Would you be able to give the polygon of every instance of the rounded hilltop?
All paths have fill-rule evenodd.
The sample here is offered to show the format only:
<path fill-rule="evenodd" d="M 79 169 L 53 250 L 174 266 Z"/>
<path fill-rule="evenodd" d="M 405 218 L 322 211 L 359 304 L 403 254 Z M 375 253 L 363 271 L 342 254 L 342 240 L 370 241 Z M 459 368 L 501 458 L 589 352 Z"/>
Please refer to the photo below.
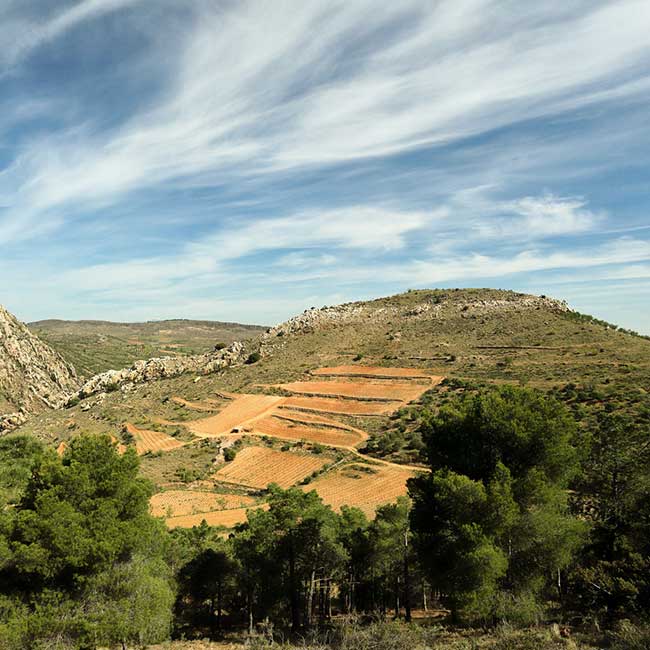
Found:
<path fill-rule="evenodd" d="M 277 336 L 301 332 L 308 332 L 312 329 L 338 323 L 364 323 L 368 318 L 384 320 L 399 318 L 412 319 L 449 318 L 459 314 L 471 315 L 486 314 L 493 312 L 517 312 L 535 310 L 542 310 L 559 313 L 571 312 L 566 302 L 545 296 L 539 296 L 498 289 L 420 289 L 366 301 L 349 302 L 334 306 L 313 307 L 294 317 L 270 329 L 263 338 L 268 339 Z"/>

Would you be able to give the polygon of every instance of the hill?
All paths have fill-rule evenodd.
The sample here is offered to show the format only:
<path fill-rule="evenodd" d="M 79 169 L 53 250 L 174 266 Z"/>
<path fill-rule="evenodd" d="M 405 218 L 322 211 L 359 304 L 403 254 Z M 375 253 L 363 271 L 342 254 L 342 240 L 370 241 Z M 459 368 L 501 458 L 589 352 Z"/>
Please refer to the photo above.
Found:
<path fill-rule="evenodd" d="M 10 313 L 0 305 L 0 430 L 22 421 L 27 413 L 60 406 L 70 392 L 76 389 L 79 383 L 74 368 L 36 336 Z"/>
<path fill-rule="evenodd" d="M 55 446 L 79 433 L 106 432 L 125 444 L 134 444 L 142 456 L 142 470 L 162 490 L 154 507 L 165 513 L 169 526 L 191 526 L 205 518 L 211 524 L 229 527 L 246 517 L 246 507 L 265 505 L 264 483 L 273 480 L 315 488 L 327 503 L 358 505 L 367 512 L 405 492 L 405 481 L 422 466 L 422 446 L 414 426 L 413 404 L 441 405 L 455 392 L 469 391 L 483 384 L 508 383 L 527 385 L 552 393 L 567 403 L 584 423 L 611 409 L 630 414 L 639 421 L 650 422 L 650 341 L 571 310 L 564 302 L 495 289 L 414 291 L 378 300 L 308 310 L 220 357 L 198 357 L 178 376 L 175 368 L 154 363 L 150 373 L 144 365 L 89 381 L 65 410 L 40 414 L 21 427 Z"/>
<path fill-rule="evenodd" d="M 76 321 L 56 320 L 45 320 L 28 323 L 30 329 L 66 359 L 84 379 L 111 369 L 119 369 L 130 365 L 137 360 L 155 357 L 202 354 L 214 349 L 215 345 L 227 346 L 233 342 L 245 340 L 260 334 L 266 329 L 260 326 L 226 322 L 176 319 L 136 323 L 127 323 L 87 320 Z"/>

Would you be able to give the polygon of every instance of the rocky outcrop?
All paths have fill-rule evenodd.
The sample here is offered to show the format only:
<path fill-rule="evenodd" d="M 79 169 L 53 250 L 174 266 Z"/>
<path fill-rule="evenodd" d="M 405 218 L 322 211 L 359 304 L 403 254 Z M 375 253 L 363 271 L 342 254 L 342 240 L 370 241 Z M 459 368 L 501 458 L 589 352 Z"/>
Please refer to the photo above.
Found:
<path fill-rule="evenodd" d="M 135 385 L 154 380 L 176 377 L 186 373 L 204 375 L 213 373 L 246 360 L 245 347 L 242 342 L 235 342 L 226 348 L 205 354 L 182 357 L 168 357 L 154 358 L 135 362 L 131 367 L 119 370 L 112 370 L 96 375 L 83 384 L 79 390 L 68 396 L 68 403 L 77 399 L 84 399 L 97 394 L 109 392 L 119 388 L 130 389 Z"/>
<path fill-rule="evenodd" d="M 262 337 L 262 345 L 263 351 L 273 344 L 278 337 L 294 334 L 302 334 L 329 327 L 357 323 L 362 324 L 370 319 L 374 322 L 388 321 L 396 318 L 413 319 L 431 319 L 464 315 L 486 315 L 497 312 L 528 311 L 543 309 L 554 312 L 566 312 L 571 311 L 566 302 L 543 296 L 538 296 L 501 291 L 501 297 L 475 298 L 460 292 L 451 291 L 447 294 L 434 294 L 429 298 L 401 305 L 384 304 L 382 300 L 368 302 L 348 303 L 337 306 L 310 309 L 268 330 Z"/>
<path fill-rule="evenodd" d="M 44 343 L 10 313 L 0 305 L 0 431 L 10 429 L 23 423 L 29 413 L 61 406 L 67 399 L 68 394 L 77 388 L 79 383 L 74 369 L 57 353 Z"/>

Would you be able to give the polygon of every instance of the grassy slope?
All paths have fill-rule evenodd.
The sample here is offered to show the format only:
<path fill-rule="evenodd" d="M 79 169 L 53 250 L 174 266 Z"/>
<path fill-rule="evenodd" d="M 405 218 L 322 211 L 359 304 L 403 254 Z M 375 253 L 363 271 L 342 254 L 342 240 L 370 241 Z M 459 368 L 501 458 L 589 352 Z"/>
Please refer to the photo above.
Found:
<path fill-rule="evenodd" d="M 119 369 L 130 365 L 137 360 L 155 357 L 204 353 L 213 349 L 216 344 L 229 344 L 234 341 L 248 339 L 261 333 L 265 328 L 259 326 L 207 321 L 171 320 L 140 323 L 118 323 L 103 321 L 76 321 L 46 320 L 28 324 L 30 329 L 59 353 L 77 369 L 78 373 L 86 378 L 109 369 Z"/>
<path fill-rule="evenodd" d="M 650 340 L 612 330 L 594 322 L 546 310 L 476 314 L 459 306 L 466 300 L 509 297 L 514 294 L 484 290 L 431 292 L 414 292 L 371 302 L 372 307 L 398 307 L 405 312 L 423 300 L 442 299 L 446 306 L 438 318 L 416 319 L 398 316 L 393 319 L 369 318 L 362 325 L 330 325 L 311 332 L 279 337 L 272 355 L 255 364 L 238 367 L 194 381 L 193 375 L 138 386 L 132 393 L 110 392 L 102 404 L 84 412 L 81 405 L 64 411 L 47 413 L 31 420 L 22 428 L 53 444 L 80 432 L 104 432 L 120 436 L 122 422 L 129 421 L 143 428 L 157 428 L 185 439 L 184 429 L 156 424 L 155 417 L 178 421 L 207 416 L 170 401 L 171 395 L 199 401 L 221 390 L 260 392 L 259 384 L 300 379 L 306 371 L 322 366 L 349 363 L 358 355 L 363 355 L 359 363 L 428 368 L 439 374 L 476 383 L 510 382 L 530 385 L 545 390 L 558 390 L 571 381 L 579 386 L 578 400 L 574 391 L 566 399 L 584 415 L 593 416 L 601 409 L 614 407 L 634 413 L 637 418 L 650 422 Z M 159 484 L 171 482 L 179 469 L 190 467 L 206 474 L 216 450 L 199 442 L 188 448 L 143 459 L 143 471 Z M 344 419 L 380 436 L 395 426 L 395 419 L 361 417 Z M 434 390 L 428 398 L 434 405 L 447 397 L 448 389 Z M 407 459 L 398 453 L 392 457 Z"/>

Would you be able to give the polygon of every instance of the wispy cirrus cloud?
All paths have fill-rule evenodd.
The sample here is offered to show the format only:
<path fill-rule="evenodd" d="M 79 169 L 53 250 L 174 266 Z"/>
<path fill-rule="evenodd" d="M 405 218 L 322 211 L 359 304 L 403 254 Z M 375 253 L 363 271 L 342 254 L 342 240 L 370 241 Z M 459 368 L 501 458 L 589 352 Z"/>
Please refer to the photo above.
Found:
<path fill-rule="evenodd" d="M 91 207 L 121 201 L 128 193 L 190 178 L 210 184 L 226 179 L 307 165 L 327 165 L 393 154 L 416 147 L 452 141 L 601 99 L 604 92 L 615 93 L 618 101 L 639 94 L 650 57 L 646 40 L 650 17 L 646 3 L 631 0 L 609 4 L 578 3 L 570 10 L 516 12 L 509 4 L 480 1 L 425 6 L 418 2 L 380 4 L 363 0 L 359 2 L 243 3 L 215 7 L 198 2 L 183 39 L 178 64 L 165 71 L 168 86 L 150 109 L 141 111 L 108 132 L 94 132 L 91 121 L 85 128 L 34 140 L 8 172 L 13 186 L 13 218 L 22 223 L 69 204 Z M 77 22 L 126 5 L 128 0 L 95 0 L 79 4 L 55 17 L 41 30 L 51 38 Z"/>
<path fill-rule="evenodd" d="M 29 56 L 29 54 L 41 46 L 58 38 L 70 29 L 108 13 L 117 11 L 142 0 L 82 0 L 55 13 L 44 20 L 37 9 L 32 16 L 25 16 L 19 3 L 9 1 L 0 12 L 0 74 Z"/>

